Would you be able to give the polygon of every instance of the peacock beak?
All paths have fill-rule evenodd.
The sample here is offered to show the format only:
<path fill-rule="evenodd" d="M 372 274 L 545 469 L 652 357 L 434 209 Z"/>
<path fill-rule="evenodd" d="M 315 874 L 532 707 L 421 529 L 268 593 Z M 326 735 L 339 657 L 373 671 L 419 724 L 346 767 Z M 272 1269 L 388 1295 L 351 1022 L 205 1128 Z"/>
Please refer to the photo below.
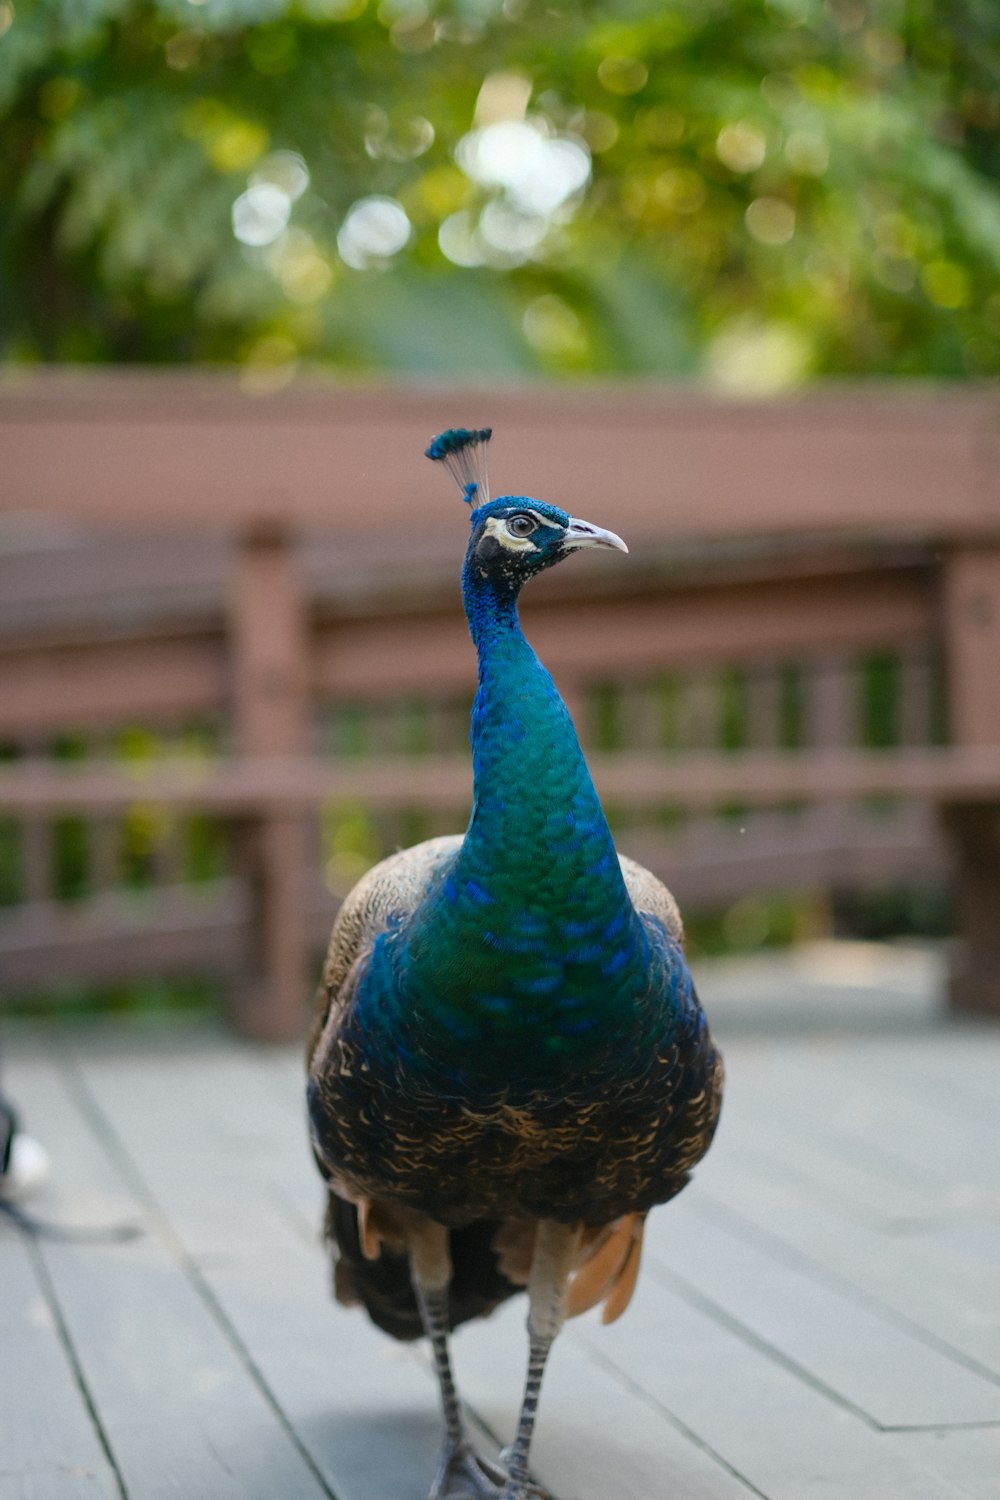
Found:
<path fill-rule="evenodd" d="M 562 545 L 565 548 L 596 547 L 608 547 L 628 553 L 628 546 L 617 534 L 577 518 L 571 518 Z"/>

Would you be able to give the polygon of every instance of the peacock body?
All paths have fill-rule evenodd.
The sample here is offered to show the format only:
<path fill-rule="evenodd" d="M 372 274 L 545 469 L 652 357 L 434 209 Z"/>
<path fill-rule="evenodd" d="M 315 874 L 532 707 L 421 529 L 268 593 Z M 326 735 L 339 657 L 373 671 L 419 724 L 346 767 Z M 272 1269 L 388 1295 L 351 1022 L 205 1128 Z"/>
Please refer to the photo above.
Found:
<path fill-rule="evenodd" d="M 449 464 L 474 508 L 462 576 L 464 604 L 478 659 L 479 679 L 471 726 L 475 801 L 465 836 L 430 840 L 376 865 L 347 898 L 334 926 L 310 1051 L 309 1103 L 314 1149 L 331 1191 L 327 1230 L 336 1249 L 338 1297 L 365 1303 L 376 1322 L 399 1337 L 430 1335 L 443 1388 L 446 1449 L 431 1496 L 528 1496 L 528 1449 L 544 1358 L 564 1316 L 603 1300 L 606 1318 L 623 1311 L 636 1281 L 643 1216 L 679 1191 L 711 1141 L 721 1102 L 722 1071 L 683 956 L 681 922 L 671 895 L 651 873 L 617 854 L 569 714 L 520 627 L 516 602 L 523 583 L 581 546 L 625 546 L 615 535 L 526 496 L 488 500 L 479 460 L 488 432 L 443 433 L 427 452 Z M 447 1330 L 527 1285 L 532 1355 L 522 1420 L 504 1472 L 471 1453 L 455 1402 L 445 1340 Z"/>

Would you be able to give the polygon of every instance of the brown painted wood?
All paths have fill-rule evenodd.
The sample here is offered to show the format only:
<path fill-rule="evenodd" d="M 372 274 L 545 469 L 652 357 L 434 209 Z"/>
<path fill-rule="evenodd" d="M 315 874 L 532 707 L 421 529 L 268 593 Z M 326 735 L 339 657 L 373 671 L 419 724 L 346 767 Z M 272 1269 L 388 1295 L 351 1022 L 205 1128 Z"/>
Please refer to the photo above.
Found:
<path fill-rule="evenodd" d="M 295 755 L 306 750 L 308 731 L 307 671 L 308 661 L 305 607 L 291 537 L 280 523 L 261 523 L 242 538 L 236 553 L 230 607 L 233 718 L 236 743 L 243 757 Z M 235 1017 L 240 1028 L 263 1040 L 276 1041 L 300 1035 L 309 986 L 304 881 L 308 851 L 307 826 L 298 809 L 280 809 L 258 803 L 243 826 L 241 856 L 252 904 L 251 973 L 238 989 Z"/>
<path fill-rule="evenodd" d="M 63 1000 L 85 995 L 89 988 L 140 982 L 146 979 L 212 981 L 223 993 L 236 976 L 246 981 L 249 954 L 254 953 L 255 932 L 247 887 L 242 881 L 225 880 L 210 887 L 159 887 L 154 900 L 116 891 L 94 896 L 81 903 L 42 902 L 0 911 L 0 953 L 3 965 L 4 997 L 29 1002 L 56 991 Z M 308 873 L 304 876 L 304 921 L 310 953 L 318 960 L 326 944 L 336 900 Z"/>
<path fill-rule="evenodd" d="M 953 738 L 962 746 L 1000 743 L 1000 547 L 982 547 L 975 550 L 964 548 L 951 553 L 945 566 L 944 615 L 950 725 Z M 955 898 L 956 922 L 960 943 L 951 975 L 951 1001 L 956 1010 L 984 1012 L 1000 1018 L 1000 789 L 999 785 L 976 804 L 959 808 L 949 802 L 944 809 L 944 824 L 956 857 Z"/>
<path fill-rule="evenodd" d="M 661 594 L 528 601 L 524 621 L 538 651 L 570 691 L 574 679 L 639 676 L 687 663 L 774 659 L 831 647 L 847 651 L 877 643 L 887 648 L 926 638 L 933 618 L 931 590 L 923 570 L 906 570 L 841 579 L 790 579 L 722 588 L 681 588 Z M 94 729 L 134 722 L 176 723 L 221 711 L 226 703 L 227 673 L 223 631 L 206 633 L 199 623 L 184 634 L 179 620 L 171 638 L 45 640 L 0 652 L 0 737 Z M 475 684 L 475 660 L 458 605 L 456 583 L 453 607 L 320 621 L 315 628 L 309 691 L 319 697 L 373 699 L 399 694 L 465 692 Z M 262 646 L 269 651 L 267 610 L 262 611 Z M 268 722 L 267 693 L 260 694 L 260 714 Z M 587 630 L 581 630 L 581 611 L 586 610 Z"/>
<path fill-rule="evenodd" d="M 10 507 L 107 525 L 230 529 L 279 514 L 300 525 L 335 528 L 344 539 L 411 526 L 416 514 L 430 531 L 452 530 L 453 512 L 443 497 L 442 477 L 420 458 L 430 436 L 447 425 L 493 423 L 495 492 L 531 493 L 638 537 L 775 533 L 807 525 L 837 531 L 852 527 L 975 533 L 1000 527 L 995 394 L 990 388 L 856 387 L 763 403 L 726 400 L 678 388 L 638 385 L 502 388 L 299 385 L 265 395 L 247 393 L 232 375 L 105 372 L 25 374 L 0 391 L 0 427 Z M 142 473 L 142 500 L 137 504 L 136 475 Z"/>
<path fill-rule="evenodd" d="M 583 560 L 526 595 L 525 628 L 586 730 L 595 728 L 605 692 L 613 696 L 618 750 L 592 758 L 602 795 L 635 814 L 671 803 L 702 821 L 689 842 L 693 889 L 721 891 L 737 866 L 715 843 L 711 814 L 727 798 L 765 809 L 795 798 L 819 802 L 809 847 L 787 847 L 787 867 L 855 880 L 928 855 L 927 824 L 879 845 L 858 830 L 850 858 L 843 837 L 846 804 L 864 795 L 903 795 L 960 809 L 947 823 L 959 863 L 960 922 L 980 977 L 994 966 L 988 915 L 995 907 L 989 809 L 1000 804 L 1000 491 L 995 390 L 844 387 L 771 403 L 738 403 L 674 388 L 413 389 L 306 384 L 255 397 L 229 375 L 40 371 L 0 389 L 6 525 L 27 539 L 23 568 L 0 556 L 0 740 L 34 744 L 66 732 L 99 738 L 135 721 L 168 730 L 207 715 L 226 727 L 225 759 L 217 767 L 160 765 L 139 782 L 108 765 L 0 767 L 0 802 L 22 819 L 22 861 L 31 905 L 51 896 L 51 818 L 82 810 L 97 884 L 115 882 L 114 815 L 144 797 L 238 821 L 254 915 L 243 1021 L 262 1035 L 297 1031 L 309 924 L 300 884 L 315 855 L 307 819 L 326 798 L 357 799 L 376 810 L 381 838 L 405 837 L 408 810 L 419 807 L 436 826 L 460 822 L 470 793 L 464 717 L 475 664 L 458 605 L 456 554 L 463 520 L 441 474 L 419 458 L 430 432 L 452 421 L 494 421 L 496 490 L 530 490 L 626 534 L 633 557 Z M 907 750 L 868 755 L 857 750 L 857 659 L 871 650 L 902 652 L 904 691 L 899 728 Z M 775 751 L 776 672 L 793 660 L 805 674 L 809 750 L 793 757 Z M 332 764 L 313 758 L 312 712 L 342 714 L 346 706 L 368 716 L 366 757 Z M 720 674 L 735 669 L 748 679 L 750 749 L 719 755 Z M 954 749 L 929 750 L 929 663 L 944 649 Z M 403 759 L 407 701 L 427 699 L 434 759 Z M 164 839 L 151 902 L 180 873 L 178 850 Z M 750 885 L 781 866 L 781 846 L 759 839 Z M 676 725 L 664 728 L 662 682 L 677 679 Z M 228 607 L 223 574 L 232 538 L 239 540 Z M 80 526 L 105 529 L 106 549 L 80 543 Z M 314 534 L 297 569 L 291 527 Z M 678 760 L 660 755 L 664 734 L 688 753 Z"/>
<path fill-rule="evenodd" d="M 647 754 L 593 753 L 587 758 L 601 794 L 617 803 L 637 805 L 678 802 L 690 808 L 712 807 L 732 797 L 763 805 L 801 797 L 840 800 L 892 794 L 975 803 L 1000 783 L 1000 746 L 972 746 L 871 751 L 848 748 L 805 753 L 749 752 L 731 756 L 717 751 L 667 757 Z M 447 755 L 428 760 L 394 756 L 339 762 L 305 756 L 243 757 L 196 770 L 188 763 L 157 765 L 141 783 L 142 800 L 182 808 L 214 811 L 228 817 L 260 817 L 270 811 L 285 813 L 315 807 L 330 797 L 369 802 L 388 809 L 419 805 L 462 810 L 471 799 L 471 767 L 467 755 Z M 25 814 L 107 810 L 136 802 L 136 782 L 121 771 L 103 766 L 68 766 L 42 762 L 0 767 L 0 809 Z"/>
<path fill-rule="evenodd" d="M 526 597 L 522 618 L 533 645 L 557 679 L 633 678 L 674 667 L 740 660 L 749 663 L 807 655 L 822 649 L 844 652 L 913 643 L 930 635 L 934 610 L 932 587 L 924 570 L 908 568 L 829 578 L 790 577 L 719 587 L 662 587 L 654 594 L 542 600 L 542 585 Z M 388 611 L 321 625 L 316 637 L 314 692 L 331 697 L 378 698 L 393 693 L 447 692 L 475 687 L 475 657 L 457 606 L 457 584 L 453 609 L 395 615 Z"/>
<path fill-rule="evenodd" d="M 958 1011 L 987 1014 L 1000 1019 L 1000 798 L 980 799 L 961 807 L 950 799 L 943 809 L 943 822 L 955 855 L 955 902 L 958 943 L 951 970 L 950 994 L 953 1007 Z"/>
<path fill-rule="evenodd" d="M 238 970 L 250 940 L 250 914 L 244 892 L 230 882 L 215 890 L 158 889 L 154 903 L 117 892 L 95 895 L 82 905 L 40 901 L 0 912 L 0 952 L 3 956 L 4 989 L 7 996 L 29 996 L 57 986 L 64 995 L 78 993 L 95 984 L 115 984 L 148 976 L 225 978 Z"/>
<path fill-rule="evenodd" d="M 946 561 L 944 626 L 949 688 L 949 708 L 952 738 L 961 743 L 1000 743 L 1000 547 L 955 550 Z"/>
<path fill-rule="evenodd" d="M 220 711 L 225 700 L 226 674 L 223 635 L 205 636 L 198 632 L 165 640 L 135 638 L 77 642 L 70 638 L 0 651 L 0 736 L 8 738 L 97 728 L 153 720 L 162 725 Z"/>

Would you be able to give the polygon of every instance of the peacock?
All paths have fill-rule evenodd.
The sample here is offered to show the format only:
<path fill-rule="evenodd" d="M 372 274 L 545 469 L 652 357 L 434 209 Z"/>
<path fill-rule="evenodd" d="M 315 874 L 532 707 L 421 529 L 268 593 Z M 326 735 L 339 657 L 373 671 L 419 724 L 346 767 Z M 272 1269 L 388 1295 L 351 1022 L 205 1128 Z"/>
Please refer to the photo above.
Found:
<path fill-rule="evenodd" d="M 329 1192 L 326 1224 L 338 1301 L 363 1305 L 375 1324 L 397 1339 L 428 1338 L 441 1391 L 445 1440 L 429 1500 L 526 1500 L 543 1495 L 529 1476 L 529 1453 L 546 1359 L 564 1319 L 601 1303 L 606 1323 L 622 1314 L 636 1285 L 645 1215 L 680 1191 L 711 1142 L 721 1106 L 723 1071 L 682 952 L 682 925 L 673 897 L 655 875 L 617 852 L 567 709 L 518 623 L 518 596 L 525 582 L 585 547 L 628 550 L 620 537 L 548 503 L 517 495 L 489 499 L 485 455 L 492 429 L 450 429 L 432 440 L 426 455 L 449 469 L 471 509 L 471 531 L 462 572 L 463 603 L 478 659 L 478 688 L 470 720 L 475 799 L 465 836 L 433 838 L 382 860 L 347 895 L 334 924 L 309 1044 L 308 1105 L 313 1151 Z M 528 1369 L 516 1435 L 497 1465 L 474 1451 L 456 1394 L 449 1358 L 448 1332 L 527 1290 Z"/>

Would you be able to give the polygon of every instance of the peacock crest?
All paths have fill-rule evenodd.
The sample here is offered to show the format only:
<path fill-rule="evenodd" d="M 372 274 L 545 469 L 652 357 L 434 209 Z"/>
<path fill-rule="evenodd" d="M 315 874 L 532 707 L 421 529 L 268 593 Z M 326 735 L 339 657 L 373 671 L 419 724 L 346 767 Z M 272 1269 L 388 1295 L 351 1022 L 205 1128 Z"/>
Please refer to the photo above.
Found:
<path fill-rule="evenodd" d="M 425 456 L 436 462 L 441 462 L 459 485 L 464 500 L 474 508 L 487 503 L 490 498 L 486 449 L 492 434 L 492 428 L 478 429 L 449 429 L 435 437 L 425 451 Z"/>

